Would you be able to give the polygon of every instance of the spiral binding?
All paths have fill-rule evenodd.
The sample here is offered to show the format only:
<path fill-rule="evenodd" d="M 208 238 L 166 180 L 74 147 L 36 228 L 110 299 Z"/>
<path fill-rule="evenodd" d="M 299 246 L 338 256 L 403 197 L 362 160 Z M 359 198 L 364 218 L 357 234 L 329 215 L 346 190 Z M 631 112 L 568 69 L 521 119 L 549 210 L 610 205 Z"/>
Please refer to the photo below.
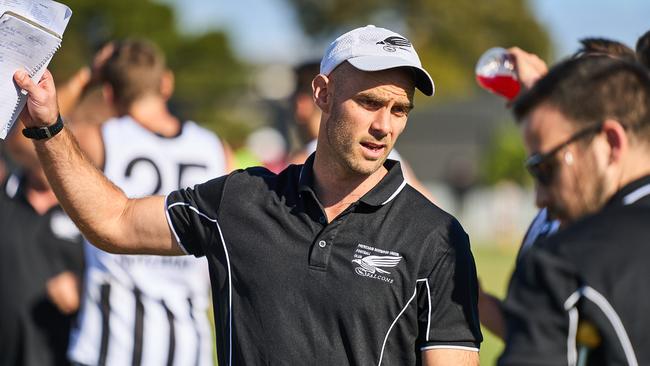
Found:
<path fill-rule="evenodd" d="M 60 41 L 56 46 L 56 47 L 51 50 L 50 51 L 42 61 L 36 65 L 31 69 L 27 70 L 29 75 L 31 79 L 32 78 L 45 66 L 58 50 L 61 46 L 61 45 Z"/>

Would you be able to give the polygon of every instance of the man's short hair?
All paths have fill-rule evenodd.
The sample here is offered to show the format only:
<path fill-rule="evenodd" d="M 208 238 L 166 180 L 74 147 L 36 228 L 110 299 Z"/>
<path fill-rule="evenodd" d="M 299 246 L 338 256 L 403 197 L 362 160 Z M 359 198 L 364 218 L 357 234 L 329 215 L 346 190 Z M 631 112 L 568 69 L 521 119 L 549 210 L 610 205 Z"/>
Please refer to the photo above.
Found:
<path fill-rule="evenodd" d="M 164 57 L 156 45 L 146 40 L 140 39 L 129 39 L 115 43 L 114 51 L 106 62 L 102 70 L 102 78 L 113 88 L 114 99 L 116 104 L 127 108 L 136 100 L 148 94 L 158 95 L 160 91 L 162 76 L 166 68 Z"/>
<path fill-rule="evenodd" d="M 320 60 L 314 60 L 312 61 L 308 61 L 300 64 L 294 68 L 295 82 L 295 86 L 293 94 L 294 98 L 299 95 L 303 94 L 312 95 L 312 82 L 315 77 L 320 71 Z"/>
<path fill-rule="evenodd" d="M 591 38 L 584 38 L 580 40 L 581 47 L 574 55 L 574 57 L 578 57 L 590 55 L 605 55 L 630 62 L 636 62 L 636 54 L 630 47 L 620 42 L 614 40 L 603 38 L 589 37 Z"/>
<path fill-rule="evenodd" d="M 638 61 L 650 72 L 650 31 L 648 31 L 637 40 L 636 47 L 636 53 Z"/>
<path fill-rule="evenodd" d="M 556 65 L 527 92 L 523 94 L 515 101 L 513 109 L 516 118 L 519 122 L 541 104 L 547 104 L 558 109 L 564 116 L 577 125 L 586 125 L 601 122 L 607 119 L 615 119 L 625 126 L 629 131 L 639 136 L 644 140 L 650 142 L 650 95 L 650 76 L 639 64 L 605 56 L 593 56 L 567 60 Z"/>

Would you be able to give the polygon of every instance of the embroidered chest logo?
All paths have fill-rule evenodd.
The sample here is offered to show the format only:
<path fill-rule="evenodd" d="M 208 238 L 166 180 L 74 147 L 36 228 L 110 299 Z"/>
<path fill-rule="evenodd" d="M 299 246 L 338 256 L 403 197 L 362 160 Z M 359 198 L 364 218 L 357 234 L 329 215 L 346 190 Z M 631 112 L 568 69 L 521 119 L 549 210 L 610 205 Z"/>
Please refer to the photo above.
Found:
<path fill-rule="evenodd" d="M 361 276 L 379 280 L 392 284 L 394 280 L 389 269 L 397 266 L 402 259 L 401 255 L 397 252 L 385 250 L 362 244 L 358 244 L 353 256 L 352 262 L 354 266 L 355 273 Z"/>

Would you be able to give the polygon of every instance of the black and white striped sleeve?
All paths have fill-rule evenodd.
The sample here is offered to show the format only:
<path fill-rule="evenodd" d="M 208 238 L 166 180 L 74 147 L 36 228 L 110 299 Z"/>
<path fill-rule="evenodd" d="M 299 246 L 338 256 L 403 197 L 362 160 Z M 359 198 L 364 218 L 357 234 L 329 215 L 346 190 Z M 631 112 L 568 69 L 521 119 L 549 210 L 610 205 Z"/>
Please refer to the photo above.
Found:
<path fill-rule="evenodd" d="M 193 187 L 175 191 L 166 196 L 166 212 L 169 225 L 178 243 L 186 253 L 199 257 L 205 255 L 205 248 L 219 238 L 218 231 L 218 214 L 227 176 L 223 176 Z"/>

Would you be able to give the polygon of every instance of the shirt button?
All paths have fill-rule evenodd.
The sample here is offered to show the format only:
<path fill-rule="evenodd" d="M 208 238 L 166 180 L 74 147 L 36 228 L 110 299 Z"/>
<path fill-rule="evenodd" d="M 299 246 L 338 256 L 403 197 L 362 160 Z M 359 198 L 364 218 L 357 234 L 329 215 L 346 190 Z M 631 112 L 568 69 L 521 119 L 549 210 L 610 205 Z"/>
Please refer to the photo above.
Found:
<path fill-rule="evenodd" d="M 326 246 L 326 242 L 322 240 L 320 241 L 319 241 L 318 245 L 320 246 L 318 247 L 324 248 Z"/>

